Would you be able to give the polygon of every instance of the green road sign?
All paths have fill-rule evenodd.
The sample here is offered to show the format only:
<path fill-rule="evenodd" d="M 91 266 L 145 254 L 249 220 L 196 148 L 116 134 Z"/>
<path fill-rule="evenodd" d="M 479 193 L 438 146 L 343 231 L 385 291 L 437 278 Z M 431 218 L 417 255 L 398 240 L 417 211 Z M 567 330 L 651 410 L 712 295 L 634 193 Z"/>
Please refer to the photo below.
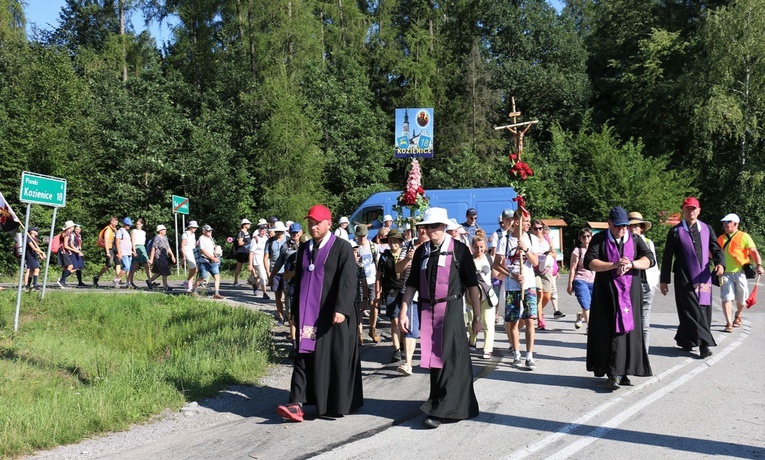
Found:
<path fill-rule="evenodd" d="M 67 183 L 65 179 L 57 178 L 24 171 L 22 173 L 20 195 L 20 201 L 24 203 L 38 204 L 56 207 L 64 207 L 66 203 L 66 189 Z"/>
<path fill-rule="evenodd" d="M 172 198 L 172 209 L 174 213 L 189 215 L 189 198 L 173 195 Z"/>

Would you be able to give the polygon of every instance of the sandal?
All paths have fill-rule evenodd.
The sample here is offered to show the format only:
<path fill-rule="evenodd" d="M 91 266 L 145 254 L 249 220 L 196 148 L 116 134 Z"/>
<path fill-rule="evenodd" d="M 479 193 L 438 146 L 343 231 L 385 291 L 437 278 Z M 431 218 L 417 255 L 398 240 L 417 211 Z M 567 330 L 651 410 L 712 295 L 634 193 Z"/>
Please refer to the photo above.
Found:
<path fill-rule="evenodd" d="M 741 315 L 736 315 L 736 316 L 733 323 L 733 327 L 740 327 L 741 325 L 742 319 Z"/>
<path fill-rule="evenodd" d="M 729 333 L 733 332 L 732 331 L 732 325 L 730 324 L 726 324 L 725 329 L 724 327 L 724 332 Z"/>

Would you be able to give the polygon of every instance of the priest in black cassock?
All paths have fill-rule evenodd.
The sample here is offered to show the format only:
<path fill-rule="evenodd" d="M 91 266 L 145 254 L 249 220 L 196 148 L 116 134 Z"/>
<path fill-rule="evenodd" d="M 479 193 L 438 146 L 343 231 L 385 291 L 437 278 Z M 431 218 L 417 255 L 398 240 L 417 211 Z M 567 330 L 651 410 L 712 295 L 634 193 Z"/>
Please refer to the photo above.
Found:
<path fill-rule="evenodd" d="M 593 291 L 588 332 L 586 367 L 597 377 L 608 376 L 608 383 L 611 390 L 617 390 L 622 385 L 631 385 L 628 375 L 641 376 L 652 376 L 648 355 L 644 345 L 642 331 L 642 287 L 641 272 L 656 264 L 653 254 L 642 238 L 634 238 L 629 229 L 628 213 L 621 207 L 614 207 L 609 214 L 608 229 L 593 236 L 583 261 L 585 268 L 596 272 Z"/>
<path fill-rule="evenodd" d="M 467 292 L 474 316 L 471 326 L 476 334 L 481 330 L 480 296 L 477 277 L 471 255 L 467 246 L 446 234 L 445 229 L 450 222 L 445 208 L 430 208 L 424 213 L 423 221 L 416 225 L 425 228 L 430 241 L 419 246 L 414 254 L 399 316 L 399 324 L 403 332 L 408 332 L 410 326 L 407 310 L 413 299 L 415 292 L 419 291 L 421 355 L 421 367 L 430 369 L 430 395 L 421 408 L 427 415 L 423 422 L 424 427 L 437 428 L 442 422 L 455 421 L 479 416 L 479 409 L 473 385 L 472 367 L 465 323 L 463 298 Z"/>
<path fill-rule="evenodd" d="M 329 230 L 331 225 L 331 214 L 329 209 L 321 205 L 311 207 L 307 216 L 309 232 L 312 238 L 301 244 L 297 252 L 296 271 L 291 316 L 297 329 L 298 341 L 298 354 L 294 364 L 289 400 L 289 404 L 277 407 L 277 413 L 287 420 L 297 422 L 303 421 L 302 404 L 316 405 L 318 416 L 341 417 L 363 406 L 362 379 L 358 338 L 359 315 L 354 307 L 355 289 L 357 280 L 356 263 L 350 243 L 333 235 Z"/>
<path fill-rule="evenodd" d="M 698 219 L 701 210 L 699 201 L 694 197 L 689 197 L 684 200 L 682 207 L 683 220 L 669 230 L 664 250 L 660 280 L 660 290 L 663 295 L 667 295 L 671 274 L 674 273 L 675 297 L 679 321 L 679 325 L 675 338 L 677 345 L 687 351 L 691 351 L 693 347 L 699 346 L 699 357 L 704 358 L 713 355 L 709 347 L 717 345 L 711 333 L 712 297 L 712 290 L 710 262 L 714 265 L 714 276 L 722 276 L 725 270 L 725 257 L 712 227 Z"/>

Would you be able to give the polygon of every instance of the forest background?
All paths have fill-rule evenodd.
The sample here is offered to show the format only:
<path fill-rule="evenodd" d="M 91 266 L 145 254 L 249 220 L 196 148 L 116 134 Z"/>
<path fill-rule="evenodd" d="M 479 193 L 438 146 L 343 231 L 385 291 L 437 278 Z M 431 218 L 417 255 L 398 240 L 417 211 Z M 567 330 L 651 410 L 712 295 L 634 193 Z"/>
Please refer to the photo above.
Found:
<path fill-rule="evenodd" d="M 346 215 L 374 191 L 403 189 L 409 160 L 393 158 L 395 108 L 434 107 L 436 157 L 422 161 L 424 189 L 501 186 L 513 184 L 508 156 L 514 149 L 510 133 L 492 128 L 509 123 L 513 96 L 522 120 L 538 119 L 525 138 L 524 157 L 535 173 L 521 185 L 533 216 L 562 218 L 567 222 L 566 249 L 574 248 L 574 233 L 587 221 L 603 221 L 612 205 L 639 211 L 655 225 L 649 234 L 661 249 L 666 232 L 660 223 L 676 212 L 687 193 L 701 197 L 702 217 L 720 231 L 719 219 L 730 211 L 741 214 L 744 228 L 761 244 L 765 235 L 763 120 L 765 88 L 765 1 L 761 0 L 567 0 L 560 11 L 539 0 L 67 0 L 56 26 L 27 33 L 24 0 L 0 0 L 0 189 L 21 218 L 25 208 L 17 201 L 21 170 L 62 177 L 68 180 L 67 204 L 56 219 L 82 223 L 89 248 L 110 215 L 144 217 L 152 230 L 159 222 L 172 227 L 171 194 L 190 197 L 191 218 L 213 225 L 219 238 L 235 234 L 240 219 L 271 216 L 299 221 L 316 201 L 328 204 L 337 216 Z M 137 34 L 123 19 L 135 14 L 157 23 L 173 18 L 171 38 L 158 44 L 147 30 Z M 0 234 L 0 272 L 14 271 L 11 237 Z M 49 229 L 52 209 L 33 205 L 32 224 Z"/>

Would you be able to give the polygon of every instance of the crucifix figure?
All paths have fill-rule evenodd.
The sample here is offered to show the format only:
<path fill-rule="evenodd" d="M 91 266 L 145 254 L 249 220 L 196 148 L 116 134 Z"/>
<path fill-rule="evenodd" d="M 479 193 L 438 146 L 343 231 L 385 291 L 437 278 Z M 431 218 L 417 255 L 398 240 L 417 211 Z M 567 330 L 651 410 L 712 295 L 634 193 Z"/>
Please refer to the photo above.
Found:
<path fill-rule="evenodd" d="M 515 101 L 513 96 L 512 101 L 512 112 L 507 115 L 513 119 L 512 124 L 497 127 L 493 128 L 496 130 L 503 129 L 508 129 L 513 135 L 515 142 L 515 150 L 512 155 L 516 155 L 517 160 L 520 160 L 523 150 L 523 138 L 526 133 L 530 129 L 532 125 L 538 123 L 538 120 L 534 120 L 526 122 L 517 122 L 517 119 L 522 113 L 516 110 Z M 522 127 L 526 127 L 522 130 L 520 128 Z"/>

